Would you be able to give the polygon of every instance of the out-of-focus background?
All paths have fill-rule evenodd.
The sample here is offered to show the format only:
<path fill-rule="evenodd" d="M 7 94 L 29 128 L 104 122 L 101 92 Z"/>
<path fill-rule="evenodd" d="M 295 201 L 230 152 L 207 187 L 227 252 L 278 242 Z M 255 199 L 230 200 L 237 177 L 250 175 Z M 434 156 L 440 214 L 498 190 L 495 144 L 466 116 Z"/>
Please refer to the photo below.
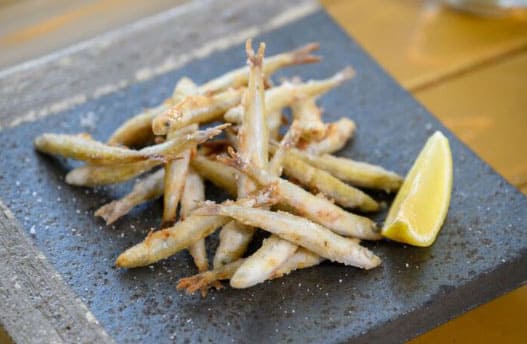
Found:
<path fill-rule="evenodd" d="M 482 158 L 527 195 L 527 12 L 520 10 L 496 11 L 492 9 L 484 16 L 475 15 L 446 6 L 439 1 L 404 0 L 321 0 L 322 4 L 338 23 L 364 47 L 385 69 Z M 53 52 L 123 25 L 181 4 L 184 0 L 0 0 L 0 70 Z M 496 343 L 527 343 L 525 316 L 527 312 L 527 287 L 523 287 L 474 310 L 412 341 L 412 343 Z M 0 329 L 0 343 L 3 337 Z"/>

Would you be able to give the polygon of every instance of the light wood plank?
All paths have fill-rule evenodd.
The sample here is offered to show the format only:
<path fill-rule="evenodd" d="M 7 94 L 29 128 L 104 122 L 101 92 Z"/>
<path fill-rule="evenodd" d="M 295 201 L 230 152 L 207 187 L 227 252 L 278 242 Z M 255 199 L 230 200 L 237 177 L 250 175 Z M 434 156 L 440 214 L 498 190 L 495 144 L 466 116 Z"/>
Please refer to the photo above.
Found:
<path fill-rule="evenodd" d="M 150 1 L 136 0 L 76 0 L 72 1 L 60 0 L 52 0 L 40 1 L 32 0 L 3 5 L 0 9 L 0 57 L 0 68 L 11 66 L 42 55 L 50 53 L 56 50 L 136 20 L 162 11 L 180 4 L 187 0 L 154 0 Z"/>
<path fill-rule="evenodd" d="M 416 93 L 417 98 L 448 127 L 455 133 L 480 156 L 504 176 L 508 181 L 517 186 L 527 183 L 527 106 L 527 52 L 469 74 L 442 83 L 434 87 Z"/>
<path fill-rule="evenodd" d="M 525 310 L 527 310 L 527 285 L 506 295 L 465 314 L 460 317 L 441 326 L 411 341 L 410 344 L 432 344 L 455 343 L 527 343 L 527 333 L 525 329 Z"/>

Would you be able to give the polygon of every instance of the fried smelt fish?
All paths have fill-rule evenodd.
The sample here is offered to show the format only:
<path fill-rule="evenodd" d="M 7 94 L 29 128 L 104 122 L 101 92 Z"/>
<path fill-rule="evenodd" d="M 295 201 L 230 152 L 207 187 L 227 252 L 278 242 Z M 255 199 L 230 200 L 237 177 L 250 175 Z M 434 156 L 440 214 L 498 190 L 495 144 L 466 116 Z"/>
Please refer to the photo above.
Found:
<path fill-rule="evenodd" d="M 302 150 L 303 150 L 310 154 L 316 155 L 329 154 L 333 153 L 343 148 L 353 135 L 356 128 L 355 122 L 347 118 L 342 118 L 335 122 L 328 124 L 325 136 L 319 141 L 311 141 L 303 146 Z"/>
<path fill-rule="evenodd" d="M 265 44 L 261 43 L 256 55 L 251 46 L 251 40 L 247 40 L 246 45 L 246 50 L 250 67 L 250 74 L 249 83 L 243 104 L 244 108 L 244 118 L 238 134 L 239 142 L 239 153 L 244 159 L 261 168 L 267 168 L 268 162 L 268 145 L 269 139 L 265 111 L 265 104 L 262 65 L 264 58 Z M 242 177 L 239 183 L 240 192 L 245 196 L 254 189 L 254 185 L 252 181 Z"/>
<path fill-rule="evenodd" d="M 293 255 L 298 248 L 297 245 L 287 240 L 285 240 L 275 235 L 273 235 L 263 241 L 262 245 L 254 254 L 247 258 L 244 262 L 231 278 L 230 283 L 231 287 L 236 288 L 247 288 L 267 280 L 276 268 L 276 262 L 284 262 Z"/>
<path fill-rule="evenodd" d="M 132 163 L 113 165 L 87 165 L 76 168 L 67 173 L 65 180 L 67 184 L 80 186 L 96 186 L 114 184 L 124 182 L 147 172 L 163 163 L 161 160 L 146 160 Z"/>
<path fill-rule="evenodd" d="M 213 266 L 216 267 L 226 264 L 233 261 L 242 256 L 245 252 L 255 232 L 255 229 L 249 226 L 244 225 L 235 221 L 231 221 L 223 226 L 219 234 L 219 244 L 215 253 L 213 262 Z"/>
<path fill-rule="evenodd" d="M 371 269 L 378 266 L 382 261 L 366 248 L 359 245 L 356 240 L 343 237 L 324 227 L 302 217 L 285 212 L 279 211 L 275 212 L 258 208 L 237 205 L 230 202 L 226 202 L 222 204 L 210 204 L 200 208 L 195 211 L 196 215 L 228 216 L 247 225 L 264 229 L 286 240 L 303 247 L 327 259 L 349 265 L 365 269 Z"/>
<path fill-rule="evenodd" d="M 336 157 L 329 155 L 316 156 L 293 149 L 289 152 L 312 165 L 328 172 L 336 177 L 353 185 L 361 187 L 383 190 L 387 192 L 397 191 L 403 182 L 403 178 L 396 173 L 386 170 L 379 166 L 353 160 L 346 158 Z"/>
<path fill-rule="evenodd" d="M 192 158 L 190 163 L 191 165 L 201 177 L 211 182 L 218 187 L 227 191 L 231 196 L 236 197 L 237 193 L 237 171 L 233 168 L 204 156 L 199 153 Z"/>
<path fill-rule="evenodd" d="M 133 162 L 150 159 L 157 160 L 167 160 L 176 157 L 177 154 L 194 145 L 205 141 L 219 134 L 228 124 L 224 124 L 213 128 L 188 134 L 181 134 L 169 141 L 139 150 L 133 150 L 125 148 L 110 146 L 106 144 L 81 136 L 58 134 L 43 134 L 35 139 L 35 146 L 40 152 L 86 161 L 93 164 L 102 165 L 108 165 L 128 163 Z"/>
<path fill-rule="evenodd" d="M 206 272 L 180 279 L 177 286 L 178 291 L 184 289 L 187 294 L 192 294 L 198 290 L 202 290 L 217 286 L 217 282 L 221 280 L 229 280 L 239 268 L 247 259 L 241 258 L 235 261 Z M 319 264 L 325 259 L 301 247 L 285 262 L 281 265 L 271 274 L 270 279 L 279 278 L 295 270 L 308 268 Z"/>
<path fill-rule="evenodd" d="M 170 106 L 175 104 L 182 100 L 185 96 L 198 93 L 198 86 L 189 78 L 183 77 L 178 82 L 171 97 L 165 100 L 164 103 L 156 107 L 145 111 L 134 116 L 126 121 L 117 129 L 113 133 L 108 141 L 108 144 L 113 145 L 122 145 L 132 147 L 142 145 L 150 141 L 154 138 L 154 134 L 152 130 L 152 120 L 158 115 L 166 111 Z"/>
<path fill-rule="evenodd" d="M 113 145 L 121 145 L 129 147 L 135 147 L 153 141 L 154 137 L 152 129 L 152 120 L 158 115 L 164 112 L 169 108 L 169 104 L 163 102 L 163 104 L 135 115 L 126 121 L 118 128 L 114 132 L 108 140 L 108 144 Z"/>
<path fill-rule="evenodd" d="M 174 223 L 177 216 L 177 210 L 185 185 L 191 157 L 192 151 L 190 148 L 182 152 L 179 159 L 168 162 L 165 167 L 165 179 L 164 186 L 165 190 L 163 196 L 163 223 L 166 224 Z"/>
<path fill-rule="evenodd" d="M 284 161 L 288 159 L 287 157 L 287 153 L 290 148 L 295 146 L 299 139 L 302 132 L 302 130 L 299 125 L 299 121 L 294 120 L 289 129 L 279 144 L 278 148 L 274 147 L 270 147 L 274 154 L 269 164 L 269 173 L 275 176 L 279 177 L 282 173 Z"/>
<path fill-rule="evenodd" d="M 343 182 L 326 171 L 316 168 L 293 156 L 288 156 L 284 163 L 284 167 L 285 173 L 288 177 L 293 178 L 301 184 L 311 189 L 321 193 L 338 204 L 346 208 L 357 208 L 365 212 L 379 211 L 379 204 L 371 197 L 362 191 Z"/>
<path fill-rule="evenodd" d="M 301 96 L 293 102 L 291 106 L 293 117 L 299 124 L 302 133 L 302 137 L 308 140 L 312 140 L 319 141 L 325 137 L 327 128 L 326 124 L 321 120 L 322 114 L 322 110 L 316 105 L 315 98 L 311 98 Z"/>
<path fill-rule="evenodd" d="M 312 190 L 318 191 L 338 204 L 346 208 L 357 208 L 364 212 L 377 211 L 380 205 L 366 193 L 343 182 L 329 173 L 314 166 L 291 154 L 284 159 L 283 164 L 285 175 L 292 178 L 300 184 L 305 186 Z M 271 152 L 275 149 L 280 150 L 271 146 Z"/>
<path fill-rule="evenodd" d="M 324 258 L 304 248 L 299 247 L 297 251 L 287 260 L 281 265 L 270 275 L 269 279 L 281 278 L 286 275 L 295 270 L 308 268 L 320 264 L 324 259 Z M 359 243 L 359 241 L 356 242 Z"/>
<path fill-rule="evenodd" d="M 267 113 L 272 113 L 292 104 L 299 96 L 306 97 L 317 97 L 340 85 L 344 82 L 354 77 L 355 73 L 352 67 L 347 67 L 329 78 L 321 80 L 311 80 L 305 83 L 294 83 L 286 82 L 279 86 L 268 90 L 265 93 L 265 103 Z"/>
<path fill-rule="evenodd" d="M 164 170 L 162 169 L 154 173 L 139 181 L 134 185 L 133 190 L 124 197 L 118 200 L 113 201 L 101 207 L 95 212 L 95 216 L 100 216 L 105 220 L 107 225 L 109 225 L 113 223 L 121 217 L 125 215 L 136 206 L 148 201 L 159 198 L 163 193 L 163 184 Z"/>
<path fill-rule="evenodd" d="M 159 150 L 154 153 L 151 147 L 145 152 L 118 147 L 114 147 L 81 135 L 52 134 L 48 133 L 37 137 L 34 142 L 36 149 L 41 152 L 53 155 L 60 155 L 69 158 L 86 161 L 94 164 L 107 165 L 133 162 L 150 159 L 157 159 L 161 160 L 160 154 L 164 151 L 166 152 L 166 145 L 163 146 L 164 150 Z"/>
<path fill-rule="evenodd" d="M 242 103 L 239 105 L 231 108 L 225 112 L 224 116 L 224 120 L 227 122 L 235 124 L 241 124 L 243 121 L 244 112 Z"/>
<path fill-rule="evenodd" d="M 164 188 L 165 188 L 163 202 L 163 223 L 174 223 L 177 215 L 177 210 L 185 185 L 186 178 L 192 153 L 195 148 L 195 145 L 182 152 L 179 159 L 170 161 L 165 165 L 165 169 Z M 167 135 L 168 139 L 178 135 L 177 132 L 172 132 Z M 196 131 L 198 128 L 197 124 L 192 126 Z"/>
<path fill-rule="evenodd" d="M 212 95 L 199 95 L 189 96 L 159 115 L 152 121 L 152 129 L 155 135 L 166 135 L 169 131 L 179 129 L 197 123 L 197 124 L 214 121 L 222 116 L 224 112 L 240 103 L 244 89 L 229 89 L 220 93 Z"/>
<path fill-rule="evenodd" d="M 292 208 L 296 214 L 303 216 L 330 229 L 338 234 L 368 240 L 379 240 L 381 237 L 374 222 L 367 218 L 350 213 L 339 207 L 325 198 L 316 196 L 296 185 L 284 179 L 272 175 L 265 171 L 245 162 L 235 153 L 231 149 L 230 153 L 235 157 L 231 159 L 220 157 L 219 160 L 235 168 L 251 177 L 255 182 L 264 187 L 272 185 L 276 188 L 276 195 L 280 198 L 280 202 Z"/>
<path fill-rule="evenodd" d="M 295 252 L 299 246 L 272 234 L 270 237 L 265 240 L 260 248 L 249 257 L 245 261 L 236 272 L 230 282 L 231 286 L 235 288 L 247 288 L 267 280 L 276 268 L 281 265 L 291 257 Z M 282 164 L 288 148 L 295 145 L 300 136 L 299 123 L 295 120 L 282 140 L 279 147 L 275 152 L 273 157 L 269 164 L 269 173 L 275 176 L 280 176 L 282 169 Z"/>
<path fill-rule="evenodd" d="M 196 243 L 211 234 L 218 228 L 232 220 L 228 217 L 220 216 L 202 216 L 194 213 L 199 209 L 197 209 L 183 220 L 178 222 L 173 226 L 157 231 L 149 233 L 144 241 L 128 249 L 119 256 L 115 263 L 117 267 L 126 268 L 131 268 L 145 266 L 149 265 L 166 258 Z M 234 204 L 249 207 L 267 205 L 271 205 L 275 203 L 273 187 L 266 190 L 262 190 L 258 195 L 236 201 Z"/>
<path fill-rule="evenodd" d="M 174 223 L 176 219 L 178 205 L 184 189 L 190 161 L 192 153 L 196 148 L 196 146 L 189 148 L 181 153 L 180 159 L 169 161 L 165 166 L 164 190 L 163 209 L 163 223 Z M 196 85 L 189 78 L 182 78 L 177 84 L 172 97 L 173 101 L 178 101 L 182 99 L 186 96 L 196 94 L 198 90 Z M 181 129 L 182 131 L 191 130 L 198 130 L 198 124 L 193 124 L 186 128 Z M 170 131 L 167 136 L 168 140 L 178 136 L 178 131 Z"/>
<path fill-rule="evenodd" d="M 201 202 L 205 201 L 205 187 L 202 178 L 191 168 L 189 170 L 187 175 L 181 200 L 181 218 L 183 219 L 191 214 L 191 213 Z M 189 247 L 189 251 L 199 272 L 202 272 L 208 270 L 208 263 L 205 243 L 205 239 L 202 239 Z"/>
<path fill-rule="evenodd" d="M 185 249 L 214 232 L 217 228 L 231 220 L 228 217 L 216 216 L 211 217 L 191 215 L 181 221 L 177 222 L 174 226 L 150 233 L 144 241 L 128 249 L 119 256 L 115 263 L 117 267 L 126 268 L 131 268 L 145 266 L 152 264 L 160 260 L 167 258 L 184 249 Z"/>
<path fill-rule="evenodd" d="M 319 49 L 319 43 L 311 43 L 295 50 L 287 52 L 266 58 L 266 59 L 263 65 L 263 74 L 268 77 L 275 73 L 278 70 L 285 67 L 301 64 L 312 63 L 320 61 L 320 57 L 311 55 L 312 52 Z M 202 94 L 217 92 L 232 87 L 234 88 L 246 85 L 249 79 L 249 74 L 246 68 L 239 68 L 223 75 L 204 84 L 199 89 Z"/>
<path fill-rule="evenodd" d="M 265 109 L 264 86 L 262 67 L 264 58 L 265 44 L 261 43 L 256 55 L 252 48 L 252 43 L 250 39 L 245 42 L 249 66 L 249 83 L 243 101 L 243 121 L 238 134 L 239 142 L 239 152 L 243 158 L 260 168 L 266 169 L 268 165 L 268 145 L 269 139 Z M 247 247 L 253 236 L 255 229 L 246 226 L 232 221 L 221 230 L 219 246 L 216 251 L 213 263 L 215 267 L 239 259 L 245 252 Z M 255 183 L 249 178 L 241 174 L 238 179 L 238 198 L 245 197 L 255 189 Z"/>

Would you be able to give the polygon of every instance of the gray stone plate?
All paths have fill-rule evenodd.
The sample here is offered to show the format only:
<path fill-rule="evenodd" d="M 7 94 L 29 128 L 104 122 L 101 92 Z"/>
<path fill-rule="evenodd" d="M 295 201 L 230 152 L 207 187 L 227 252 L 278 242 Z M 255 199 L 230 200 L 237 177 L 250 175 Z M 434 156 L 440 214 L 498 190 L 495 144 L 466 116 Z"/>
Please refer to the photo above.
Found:
<path fill-rule="evenodd" d="M 186 251 L 151 267 L 127 271 L 114 269 L 113 261 L 120 252 L 143 239 L 149 230 L 159 224 L 161 207 L 159 201 L 140 207 L 113 227 L 107 229 L 101 220 L 91 216 L 97 207 L 125 193 L 131 184 L 94 190 L 70 187 L 63 182 L 64 175 L 75 163 L 38 154 L 32 148 L 32 138 L 44 132 L 74 133 L 85 130 L 103 141 L 121 121 L 145 107 L 155 105 L 167 97 L 178 77 L 191 76 L 199 83 L 245 62 L 241 44 L 190 63 L 184 67 L 87 102 L 57 115 L 0 132 L 1 152 L 0 183 L 1 197 L 70 287 L 80 296 L 110 335 L 119 343 L 148 342 L 164 343 L 173 341 L 244 342 L 338 342 L 350 340 L 357 342 L 399 342 L 415 336 L 524 283 L 527 277 L 527 200 L 476 156 L 384 72 L 356 43 L 340 30 L 324 12 L 316 13 L 256 38 L 267 41 L 267 56 L 314 40 L 321 42 L 322 64 L 288 69 L 274 78 L 299 75 L 305 79 L 326 77 L 348 64 L 356 68 L 358 77 L 320 99 L 329 121 L 348 115 L 358 123 L 358 133 L 339 155 L 378 164 L 405 175 L 428 136 L 435 130 L 442 130 L 450 139 L 454 161 L 454 186 L 448 218 L 434 246 L 430 248 L 414 248 L 385 241 L 368 245 L 384 262 L 380 268 L 368 271 L 328 263 L 244 290 L 225 289 L 211 294 L 205 299 L 175 291 L 177 279 L 196 273 Z M 92 113 L 99 119 L 95 128 L 82 127 L 81 120 Z M 211 254 L 217 241 L 214 236 L 207 241 Z M 222 195 L 211 187 L 210 194 L 217 199 Z M 382 222 L 384 213 L 375 218 Z"/>

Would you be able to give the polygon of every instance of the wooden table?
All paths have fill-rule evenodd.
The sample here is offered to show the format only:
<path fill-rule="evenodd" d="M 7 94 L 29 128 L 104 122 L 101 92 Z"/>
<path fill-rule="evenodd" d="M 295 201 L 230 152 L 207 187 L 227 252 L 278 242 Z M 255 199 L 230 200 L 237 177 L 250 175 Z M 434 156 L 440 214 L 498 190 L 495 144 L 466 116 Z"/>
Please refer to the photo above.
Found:
<path fill-rule="evenodd" d="M 506 18 L 479 18 L 450 10 L 431 2 L 412 0 L 401 1 L 387 0 L 322 0 L 322 4 L 349 34 L 353 35 L 379 63 L 446 125 L 509 181 L 527 194 L 527 74 L 527 14 L 522 12 Z M 149 14 L 161 11 L 173 5 L 174 1 L 160 0 L 147 2 L 135 1 L 131 2 L 122 0 L 96 1 L 78 0 L 74 1 L 48 0 L 41 2 L 31 0 L 19 1 L 3 0 L 0 5 L 0 68 L 8 66 L 44 54 Z M 527 287 L 523 287 L 486 305 L 478 308 L 414 340 L 414 343 L 472 342 L 527 342 L 527 335 L 523 325 L 527 309 Z M 0 330 L 0 343 L 4 339 Z"/>

